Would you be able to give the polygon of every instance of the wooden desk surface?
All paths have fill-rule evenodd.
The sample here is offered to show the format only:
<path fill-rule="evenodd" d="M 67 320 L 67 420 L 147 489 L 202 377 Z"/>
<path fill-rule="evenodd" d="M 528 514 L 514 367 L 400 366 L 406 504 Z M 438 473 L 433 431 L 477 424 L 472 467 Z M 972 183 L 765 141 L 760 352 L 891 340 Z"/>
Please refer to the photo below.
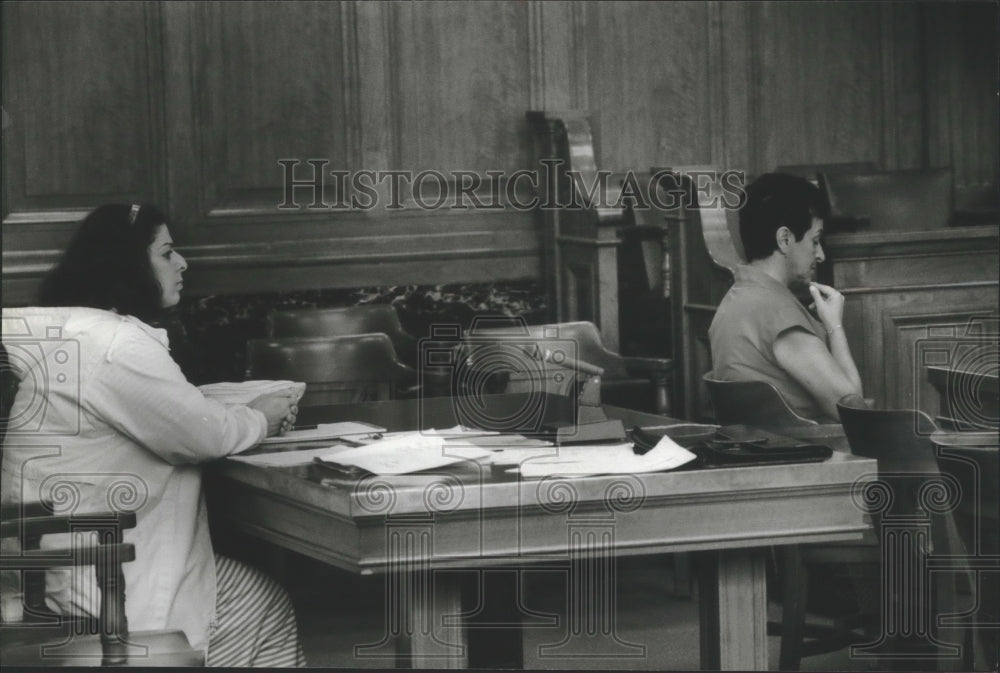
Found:
<path fill-rule="evenodd" d="M 616 637 L 614 607 L 605 600 L 614 594 L 614 556 L 699 550 L 701 659 L 703 669 L 767 670 L 765 546 L 859 539 L 870 527 L 851 491 L 876 477 L 876 462 L 837 452 L 828 462 L 564 479 L 523 479 L 474 463 L 429 474 L 324 481 L 326 469 L 311 465 L 284 468 L 264 467 L 230 459 L 219 462 L 209 474 L 209 508 L 216 522 L 353 572 L 387 574 L 386 635 L 380 642 L 354 647 L 361 656 L 393 656 L 400 666 L 465 667 L 469 661 L 463 611 L 468 599 L 455 573 L 437 572 L 444 568 L 480 568 L 552 563 L 566 569 L 577 609 L 567 609 L 568 639 L 546 647 L 547 656 L 579 656 L 574 652 L 592 652 L 593 642 L 583 647 L 577 641 L 601 637 L 604 649 L 639 657 L 645 648 L 620 642 Z M 327 407 L 303 413 L 306 420 L 364 420 L 393 430 L 453 427 L 460 416 L 451 397 Z M 473 410 L 488 411 L 492 418 L 528 418 L 527 424 L 566 417 L 566 398 L 548 398 L 540 417 L 522 414 L 525 397 L 485 396 Z M 662 425 L 674 420 L 605 406 L 606 414 L 627 424 Z"/>
<path fill-rule="evenodd" d="M 442 568 L 538 562 L 566 555 L 569 529 L 584 521 L 603 521 L 614 529 L 613 553 L 620 555 L 759 546 L 857 539 L 869 526 L 851 497 L 852 484 L 876 478 L 876 461 L 837 453 L 827 462 L 564 479 L 523 479 L 471 462 L 430 473 L 353 480 L 332 478 L 333 473 L 319 466 L 264 467 L 235 460 L 221 461 L 210 474 L 213 517 L 225 519 L 235 528 L 340 567 L 365 574 L 384 571 L 400 560 L 389 550 L 385 528 L 404 522 L 433 527 L 434 545 L 420 560 Z M 329 421 L 356 420 L 376 423 L 390 430 L 452 426 L 456 423 L 450 397 L 326 407 L 315 411 Z M 671 419 L 607 406 L 607 416 L 633 424 L 659 425 Z"/>

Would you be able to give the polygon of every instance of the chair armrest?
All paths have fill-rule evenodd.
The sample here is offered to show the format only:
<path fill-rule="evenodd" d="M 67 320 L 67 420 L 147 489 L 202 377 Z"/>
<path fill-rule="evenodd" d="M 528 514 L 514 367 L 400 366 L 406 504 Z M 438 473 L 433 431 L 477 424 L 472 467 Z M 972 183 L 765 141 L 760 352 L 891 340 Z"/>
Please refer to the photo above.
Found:
<path fill-rule="evenodd" d="M 135 559 L 134 545 L 130 543 L 99 545 L 66 549 L 47 549 L 43 551 L 24 552 L 17 556 L 0 555 L 0 570 L 41 570 L 58 567 L 118 564 L 129 562 Z"/>
<path fill-rule="evenodd" d="M 6 521 L 18 518 L 22 518 L 46 516 L 51 516 L 54 512 L 54 505 L 49 501 L 43 500 L 20 503 L 9 503 L 5 504 L 0 507 L 0 520 Z"/>
<path fill-rule="evenodd" d="M 937 430 L 931 434 L 931 441 L 938 446 L 955 447 L 995 447 L 1000 445 L 1000 435 L 996 430 L 990 431 L 963 431 Z"/>
<path fill-rule="evenodd" d="M 73 531 L 90 531 L 114 528 L 119 530 L 136 527 L 136 516 L 134 512 L 101 512 L 85 514 L 36 516 L 6 520 L 0 524 L 0 535 L 5 538 L 10 537 L 26 538 L 50 534 L 67 533 Z"/>
<path fill-rule="evenodd" d="M 637 372 L 648 373 L 653 375 L 658 374 L 665 374 L 673 371 L 674 365 L 672 359 L 631 356 L 622 356 L 622 364 L 628 370 L 633 370 Z"/>

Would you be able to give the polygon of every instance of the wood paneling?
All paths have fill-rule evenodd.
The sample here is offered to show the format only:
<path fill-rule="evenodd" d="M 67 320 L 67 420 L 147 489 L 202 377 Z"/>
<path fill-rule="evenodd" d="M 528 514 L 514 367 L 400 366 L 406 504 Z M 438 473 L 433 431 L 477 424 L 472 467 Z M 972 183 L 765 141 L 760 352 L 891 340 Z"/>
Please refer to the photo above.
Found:
<path fill-rule="evenodd" d="M 159 58 L 158 10 L 156 4 L 136 3 L 121 5 L 58 2 L 30 4 L 10 3 L 3 9 L 4 107 L 12 120 L 4 132 L 4 224 L 74 221 L 95 204 L 108 200 L 130 201 L 141 195 L 165 197 L 162 80 Z"/>
<path fill-rule="evenodd" d="M 876 3 L 759 3 L 750 8 L 748 31 L 752 39 L 751 58 L 757 57 L 754 83 L 759 87 L 751 93 L 751 113 L 754 117 L 754 167 L 762 171 L 782 164 L 859 161 L 880 159 L 882 108 L 880 11 Z"/>
<path fill-rule="evenodd" d="M 997 194 L 999 168 L 997 157 L 999 108 L 995 85 L 1000 78 L 997 28 L 999 7 L 991 3 L 929 3 L 924 6 L 923 42 L 926 46 L 925 75 L 926 82 L 928 161 L 930 165 L 950 165 L 954 168 L 957 205 L 1000 205 Z"/>
<path fill-rule="evenodd" d="M 356 157 L 347 156 L 346 128 L 357 121 L 349 118 L 350 104 L 345 93 L 342 7 L 332 3 L 306 3 L 289 12 L 286 4 L 277 2 L 203 3 L 191 10 L 193 115 L 198 131 L 195 138 L 201 190 L 198 217 L 253 212 L 279 218 L 284 174 L 279 159 L 323 158 L 329 161 L 328 170 L 356 170 Z M 334 180 L 327 180 L 326 199 L 332 204 L 336 199 Z M 311 175 L 310 165 L 301 165 L 303 177 Z"/>
<path fill-rule="evenodd" d="M 529 139 L 521 120 L 529 104 L 528 3 L 479 2 L 469 3 L 392 4 L 393 30 L 391 48 L 397 66 L 394 76 L 399 114 L 398 141 L 399 155 L 395 168 L 416 171 L 432 168 L 439 170 L 503 170 L 511 173 L 530 164 Z"/>
<path fill-rule="evenodd" d="M 337 287 L 357 284 L 340 264 L 274 265 L 271 246 L 283 255 L 309 240 L 311 259 L 339 259 L 359 245 L 371 260 L 386 252 L 387 261 L 363 269 L 365 278 L 451 280 L 458 254 L 484 248 L 466 245 L 465 232 L 506 231 L 488 243 L 499 262 L 481 266 L 475 252 L 456 272 L 467 279 L 481 268 L 487 280 L 540 275 L 541 235 L 532 213 L 508 210 L 424 211 L 280 210 L 283 158 L 328 160 L 327 170 L 508 171 L 531 168 L 532 155 L 524 110 L 566 107 L 591 111 L 598 168 L 619 171 L 661 165 L 709 164 L 759 173 L 780 164 L 873 161 L 889 169 L 953 164 L 960 206 L 994 201 L 998 182 L 996 7 L 987 3 L 615 3 L 593 2 L 374 3 L 345 1 L 336 3 L 38 3 L 3 2 L 3 106 L 9 118 L 3 137 L 3 277 L 20 289 L 4 297 L 24 301 L 83 213 L 103 202 L 143 200 L 165 207 L 179 243 L 200 263 L 213 265 L 187 287 L 196 294 L 261 283 Z"/>
<path fill-rule="evenodd" d="M 925 352 L 929 345 L 938 356 L 958 348 L 965 338 L 965 327 L 973 317 L 996 315 L 1000 266 L 997 249 L 997 226 L 954 228 L 948 232 L 916 232 L 900 235 L 846 234 L 829 237 L 827 246 L 835 285 L 846 297 L 843 325 L 861 376 L 865 396 L 874 399 L 881 408 L 919 408 L 933 416 L 937 403 L 925 374 Z"/>
<path fill-rule="evenodd" d="M 588 95 L 596 136 L 596 150 L 600 168 L 618 171 L 638 168 L 644 170 L 652 165 L 710 163 L 712 129 L 706 114 L 708 107 L 708 5 L 704 3 L 589 3 L 585 5 L 584 39 L 576 43 L 577 59 L 586 59 Z"/>

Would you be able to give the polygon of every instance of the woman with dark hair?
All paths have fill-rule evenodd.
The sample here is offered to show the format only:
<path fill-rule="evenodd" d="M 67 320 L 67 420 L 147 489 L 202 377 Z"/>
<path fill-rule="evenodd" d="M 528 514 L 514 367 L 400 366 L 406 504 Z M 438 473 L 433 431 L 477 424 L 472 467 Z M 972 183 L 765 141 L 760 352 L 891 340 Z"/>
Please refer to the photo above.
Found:
<path fill-rule="evenodd" d="M 126 615 L 131 629 L 183 629 L 194 648 L 206 649 L 209 666 L 279 666 L 304 665 L 292 606 L 283 589 L 261 573 L 237 561 L 213 554 L 198 463 L 250 449 L 266 437 L 291 428 L 297 411 L 294 391 L 261 396 L 246 405 L 225 405 L 207 398 L 188 382 L 169 354 L 166 333 L 146 323 L 179 302 L 186 262 L 175 249 L 163 214 L 150 205 L 109 204 L 97 208 L 84 219 L 60 262 L 45 279 L 38 307 L 3 310 L 3 339 L 20 383 L 9 418 L 18 420 L 18 433 L 9 431 L 3 443 L 3 494 L 8 501 L 51 500 L 62 511 L 135 510 L 137 526 L 124 532 L 124 541 L 136 544 L 136 560 L 124 565 L 127 592 Z M 97 613 L 93 569 L 47 572 L 45 598 L 50 607 L 64 614 Z M 65 546 L 63 536 L 46 536 L 42 546 Z"/>

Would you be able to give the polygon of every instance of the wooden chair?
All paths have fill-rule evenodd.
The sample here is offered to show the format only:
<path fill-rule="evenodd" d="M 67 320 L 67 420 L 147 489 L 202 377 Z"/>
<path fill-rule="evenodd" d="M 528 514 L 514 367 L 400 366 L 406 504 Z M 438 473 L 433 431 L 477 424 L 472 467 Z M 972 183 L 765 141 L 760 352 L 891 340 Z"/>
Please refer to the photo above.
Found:
<path fill-rule="evenodd" d="M 868 504 L 882 549 L 883 605 L 888 614 L 882 614 L 883 633 L 878 641 L 861 646 L 860 651 L 867 654 L 890 654 L 900 663 L 936 655 L 942 665 L 961 660 L 961 669 L 980 668 L 984 655 L 978 629 L 965 628 L 969 622 L 947 617 L 972 604 L 976 585 L 969 574 L 969 556 L 956 527 L 952 511 L 957 508 L 961 494 L 952 490 L 940 470 L 932 436 L 937 429 L 932 419 L 920 410 L 878 410 L 854 408 L 838 404 L 840 418 L 854 454 L 878 460 L 878 481 L 859 499 Z M 960 607 L 960 588 L 966 588 L 968 603 Z M 948 625 L 954 629 L 950 635 L 942 634 L 941 627 Z"/>
<path fill-rule="evenodd" d="M 314 308 L 273 311 L 267 315 L 267 334 L 270 338 L 347 336 L 376 333 L 383 333 L 388 337 L 400 362 L 422 373 L 422 391 L 414 388 L 413 393 L 434 396 L 450 394 L 450 377 L 448 372 L 434 367 L 422 368 L 418 339 L 404 330 L 394 307 L 387 304 L 371 304 L 358 306 L 334 308 Z"/>
<path fill-rule="evenodd" d="M 265 339 L 249 340 L 247 346 L 247 379 L 289 379 L 307 383 L 307 388 L 299 407 L 394 399 L 411 389 L 418 383 L 418 373 L 397 360 L 392 344 L 387 335 L 378 333 L 336 337 Z"/>
<path fill-rule="evenodd" d="M 475 338 L 493 336 L 516 340 L 521 338 L 538 343 L 543 350 L 545 342 L 570 342 L 575 353 L 570 356 L 603 370 L 600 390 L 602 403 L 651 411 L 669 416 L 670 404 L 669 393 L 670 377 L 674 366 L 671 359 L 625 356 L 607 350 L 602 343 L 599 332 L 593 323 L 581 321 L 529 326 L 492 327 L 487 329 L 475 329 Z"/>
<path fill-rule="evenodd" d="M 815 421 L 799 416 L 789 407 L 775 387 L 765 381 L 725 381 L 712 378 L 710 374 L 706 374 L 703 379 L 707 385 L 720 424 L 744 424 L 775 430 L 820 425 Z"/>
<path fill-rule="evenodd" d="M 829 576 L 831 571 L 841 576 L 841 581 L 834 583 L 843 595 L 846 585 L 860 574 L 847 566 L 860 563 L 867 565 L 865 575 L 870 575 L 877 557 L 873 539 L 860 544 L 846 543 L 831 545 L 787 545 L 775 548 L 783 609 L 781 624 L 769 623 L 769 630 L 781 634 L 779 670 L 798 670 L 802 657 L 835 651 L 864 638 L 853 629 L 864 621 L 857 607 L 848 601 L 832 610 L 814 595 L 812 604 L 808 606 L 810 575 L 823 568 L 821 576 Z M 840 424 L 821 424 L 797 415 L 787 404 L 773 385 L 762 381 L 722 381 L 704 375 L 719 424 L 738 424 L 750 425 L 779 434 L 827 444 L 840 449 L 847 449 Z M 807 607 L 835 618 L 832 626 L 813 624 L 807 621 Z M 836 591 L 827 591 L 825 598 L 835 595 Z"/>
<path fill-rule="evenodd" d="M 868 219 L 872 228 L 879 231 L 923 231 L 947 227 L 954 212 L 952 172 L 950 168 L 935 168 L 861 173 L 826 173 L 821 175 L 830 206 L 832 218 Z"/>
<path fill-rule="evenodd" d="M 418 362 L 417 339 L 403 330 L 395 309 L 389 304 L 377 304 L 335 308 L 313 308 L 271 311 L 266 318 L 267 336 L 271 338 L 348 336 L 372 333 L 382 333 L 388 336 L 400 361 L 414 368 Z"/>
<path fill-rule="evenodd" d="M 122 530 L 136 526 L 133 512 L 110 512 L 68 515 L 54 515 L 49 504 L 31 503 L 23 505 L 4 505 L 2 512 L 2 538 L 16 540 L 19 551 L 0 554 L 0 570 L 22 574 L 24 617 L 21 622 L 0 624 L 0 662 L 5 666 L 92 666 L 96 665 L 133 666 L 204 666 L 204 652 L 192 650 L 184 633 L 176 630 L 130 632 L 125 615 L 125 590 L 122 565 L 135 559 L 136 550 L 132 544 L 122 543 Z M 99 613 L 96 619 L 66 618 L 47 611 L 44 601 L 44 570 L 72 566 L 94 566 L 101 595 Z M 65 549 L 39 549 L 42 535 L 97 531 L 99 543 Z"/>

